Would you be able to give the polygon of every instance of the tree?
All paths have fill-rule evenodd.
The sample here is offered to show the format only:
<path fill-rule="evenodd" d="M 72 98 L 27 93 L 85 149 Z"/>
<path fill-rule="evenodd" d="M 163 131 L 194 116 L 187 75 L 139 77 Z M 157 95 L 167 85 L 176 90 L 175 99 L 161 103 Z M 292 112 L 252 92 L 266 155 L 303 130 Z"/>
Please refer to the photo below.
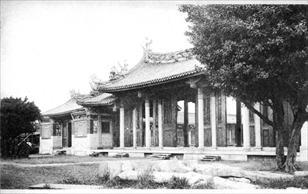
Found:
<path fill-rule="evenodd" d="M 18 136 L 23 133 L 30 133 L 36 131 L 36 126 L 34 122 L 41 119 L 40 109 L 32 102 L 28 102 L 27 98 L 23 99 L 19 98 L 8 97 L 10 98 L 5 98 L 1 99 L 1 109 L 0 107 L 1 115 L 1 148 L 2 146 L 1 152 L 2 156 L 9 156 L 9 148 L 17 145 L 13 145 L 13 140 Z"/>
<path fill-rule="evenodd" d="M 210 89 L 218 89 L 241 100 L 248 108 L 273 127 L 277 131 L 276 152 L 277 165 L 280 169 L 284 168 L 288 172 L 293 172 L 300 131 L 303 124 L 308 118 L 306 109 L 308 101 L 308 65 L 307 58 L 308 54 L 307 39 L 308 35 L 307 30 L 307 5 L 201 5 L 181 5 L 180 11 L 188 14 L 186 20 L 191 24 L 187 33 L 194 47 L 193 51 L 206 70 Z M 283 103 L 290 103 L 294 117 L 292 128 L 289 133 L 290 137 L 286 162 L 284 160 L 282 131 L 287 131 L 283 125 L 284 114 Z M 252 106 L 256 101 L 273 108 L 273 121 L 270 120 Z"/>

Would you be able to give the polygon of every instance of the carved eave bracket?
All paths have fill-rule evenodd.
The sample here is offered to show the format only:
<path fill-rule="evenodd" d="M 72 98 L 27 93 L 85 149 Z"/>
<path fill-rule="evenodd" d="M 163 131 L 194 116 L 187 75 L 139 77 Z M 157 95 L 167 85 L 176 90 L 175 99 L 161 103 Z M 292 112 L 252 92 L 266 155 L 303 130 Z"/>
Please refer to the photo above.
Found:
<path fill-rule="evenodd" d="M 195 78 L 191 78 L 187 81 L 185 83 L 190 85 L 191 88 L 196 89 L 201 87 L 204 88 L 202 87 L 207 87 L 208 85 L 208 84 L 207 80 L 203 77 L 193 77 Z"/>

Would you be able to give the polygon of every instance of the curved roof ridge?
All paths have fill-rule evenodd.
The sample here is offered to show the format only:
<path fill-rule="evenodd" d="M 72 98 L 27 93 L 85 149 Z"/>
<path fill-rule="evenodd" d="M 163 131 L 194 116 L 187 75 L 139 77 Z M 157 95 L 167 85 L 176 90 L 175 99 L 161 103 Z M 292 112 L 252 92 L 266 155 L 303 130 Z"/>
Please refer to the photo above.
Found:
<path fill-rule="evenodd" d="M 150 54 L 159 55 L 174 54 L 181 52 L 191 51 L 194 49 L 192 48 L 185 48 L 187 49 L 183 49 L 175 51 L 165 52 L 161 52 L 151 51 L 151 50 L 147 52 Z"/>

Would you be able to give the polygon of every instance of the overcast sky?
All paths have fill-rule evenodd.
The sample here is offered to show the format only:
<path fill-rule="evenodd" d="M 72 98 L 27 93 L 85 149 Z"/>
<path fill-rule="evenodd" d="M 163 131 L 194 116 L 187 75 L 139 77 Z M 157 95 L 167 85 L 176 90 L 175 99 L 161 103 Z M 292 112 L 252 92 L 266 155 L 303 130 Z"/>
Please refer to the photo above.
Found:
<path fill-rule="evenodd" d="M 131 66 L 135 65 L 140 59 L 143 53 L 142 47 L 146 37 L 151 38 L 153 42 L 151 46 L 153 51 L 161 52 L 181 50 L 191 47 L 184 33 L 188 29 L 185 20 L 185 14 L 179 12 L 177 2 L 144 2 L 140 1 L 134 2 L 117 1 L 113 2 L 101 1 L 1 1 L 1 96 L 27 97 L 32 101 L 43 111 L 50 109 L 63 103 L 70 98 L 70 90 L 74 89 L 83 93 L 88 93 L 90 89 L 89 81 L 91 76 L 95 75 L 104 80 L 108 79 L 109 71 L 112 66 L 125 61 Z"/>

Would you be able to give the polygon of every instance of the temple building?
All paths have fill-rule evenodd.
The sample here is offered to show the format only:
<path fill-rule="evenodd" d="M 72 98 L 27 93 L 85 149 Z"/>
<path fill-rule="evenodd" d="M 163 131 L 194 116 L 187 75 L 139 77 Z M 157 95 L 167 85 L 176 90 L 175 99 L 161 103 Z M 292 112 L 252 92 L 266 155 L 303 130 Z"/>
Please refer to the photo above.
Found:
<path fill-rule="evenodd" d="M 74 97 L 65 103 L 55 108 L 45 112 L 43 115 L 45 118 L 41 125 L 40 149 L 39 154 L 50 154 L 64 150 L 67 154 L 84 155 L 91 153 L 91 150 L 102 148 L 111 148 L 118 145 L 113 143 L 114 141 L 113 137 L 118 135 L 117 134 L 113 135 L 113 128 L 115 128 L 116 122 L 114 116 L 112 113 L 112 106 L 115 99 L 111 94 L 103 94 L 95 96 L 80 96 Z"/>
<path fill-rule="evenodd" d="M 110 156 L 119 153 L 126 152 L 132 157 L 144 157 L 150 154 L 161 153 L 168 153 L 186 159 L 199 159 L 205 155 L 221 156 L 222 160 L 245 160 L 266 157 L 275 157 L 275 131 L 258 116 L 250 111 L 238 100 L 219 91 L 214 92 L 208 89 L 208 81 L 203 71 L 207 71 L 194 56 L 191 49 L 169 53 L 155 53 L 147 50 L 141 60 L 125 74 L 107 82 L 97 83 L 96 90 L 101 95 L 84 98 L 78 101 L 74 108 L 65 114 L 61 113 L 61 106 L 46 113 L 54 122 L 61 119 L 62 125 L 62 147 L 67 145 L 65 140 L 66 132 L 65 126 L 71 126 L 74 136 L 71 141 L 74 148 L 74 142 L 80 142 L 79 132 L 87 136 L 85 145 L 88 151 L 108 153 Z M 308 126 L 307 121 L 302 129 L 299 153 L 299 160 L 308 161 Z M 256 103 L 254 107 L 272 120 L 272 112 L 270 108 Z M 290 126 L 293 119 L 287 104 L 285 108 L 286 115 L 285 124 Z M 109 136 L 102 133 L 108 124 L 101 121 L 110 122 Z M 112 99 L 107 104 L 105 99 Z M 71 153 L 77 153 L 79 148 Z"/>

